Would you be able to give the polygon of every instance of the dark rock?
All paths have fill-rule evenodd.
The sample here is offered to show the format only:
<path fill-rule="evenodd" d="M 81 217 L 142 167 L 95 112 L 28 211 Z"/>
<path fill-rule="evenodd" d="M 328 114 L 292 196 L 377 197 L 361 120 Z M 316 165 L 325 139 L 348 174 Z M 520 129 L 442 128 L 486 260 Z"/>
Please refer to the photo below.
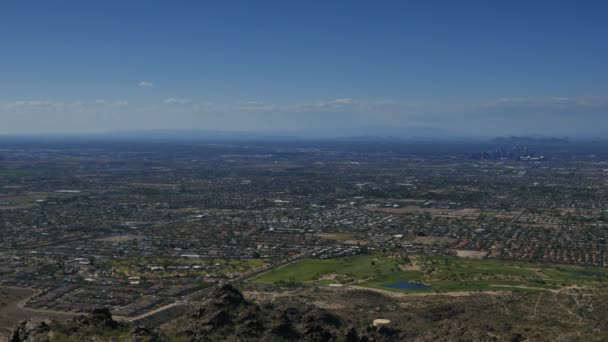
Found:
<path fill-rule="evenodd" d="M 229 306 L 232 307 L 238 306 L 246 303 L 245 299 L 241 292 L 229 284 L 225 284 L 213 291 L 213 293 L 209 296 L 212 298 L 215 305 Z"/>
<path fill-rule="evenodd" d="M 393 336 L 397 334 L 398 332 L 397 330 L 390 328 L 386 326 L 379 326 L 381 327 L 377 328 L 377 333 L 381 335 L 389 336 Z"/>
<path fill-rule="evenodd" d="M 289 307 L 284 310 L 282 316 L 291 321 L 298 321 L 302 320 L 303 314 L 299 309 L 293 307 Z"/>
<path fill-rule="evenodd" d="M 46 321 L 40 321 L 28 320 L 26 321 L 21 321 L 16 328 L 12 331 L 8 341 L 13 342 L 26 342 L 37 340 L 43 341 L 45 337 L 51 329 Z"/>
<path fill-rule="evenodd" d="M 150 329 L 143 327 L 139 326 L 131 329 L 130 334 L 133 342 L 134 341 L 149 341 L 147 342 L 159 341 L 159 337 L 157 333 Z"/>
<path fill-rule="evenodd" d="M 193 313 L 191 314 L 191 318 L 198 319 L 199 319 L 204 317 L 206 312 L 206 308 L 205 307 L 201 307 L 196 309 L 195 309 Z"/>
<path fill-rule="evenodd" d="M 329 331 L 325 329 L 321 326 L 317 324 L 312 324 L 308 326 L 304 332 L 303 337 L 304 340 L 311 341 L 327 342 L 335 340 L 335 336 Z"/>
<path fill-rule="evenodd" d="M 303 321 L 307 323 L 312 323 L 317 322 L 325 325 L 329 325 L 338 328 L 342 325 L 341 319 L 337 316 L 329 312 L 322 310 L 316 310 L 307 314 L 303 317 Z"/>
<path fill-rule="evenodd" d="M 525 340 L 527 340 L 521 334 L 517 333 L 510 338 L 510 341 L 513 342 L 521 342 Z"/>
<path fill-rule="evenodd" d="M 264 325 L 261 319 L 260 315 L 260 311 L 258 307 L 253 308 L 248 310 L 243 313 L 238 317 L 236 321 L 247 329 L 253 331 L 260 331 L 264 330 Z"/>
<path fill-rule="evenodd" d="M 270 330 L 271 334 L 287 339 L 299 339 L 300 335 L 293 325 L 289 320 L 285 319 L 281 319 L 278 324 L 274 325 Z"/>
<path fill-rule="evenodd" d="M 344 338 L 345 342 L 359 342 L 360 340 L 359 335 L 358 335 L 356 330 L 354 327 L 350 327 L 346 333 Z"/>
<path fill-rule="evenodd" d="M 152 333 L 150 329 L 143 327 L 139 326 L 131 329 L 130 334 L 133 335 L 140 336 L 144 336 L 151 335 Z"/>
<path fill-rule="evenodd" d="M 261 321 L 256 319 L 257 320 L 250 320 L 243 322 L 244 326 L 251 330 L 257 330 L 259 331 L 264 330 L 264 325 Z"/>
<path fill-rule="evenodd" d="M 217 328 L 222 327 L 231 323 L 231 319 L 228 313 L 224 310 L 219 310 L 209 315 L 205 320 L 205 324 L 208 325 L 212 326 L 213 328 Z"/>
<path fill-rule="evenodd" d="M 421 315 L 426 321 L 430 322 L 434 322 L 452 318 L 464 312 L 462 308 L 452 305 L 442 305 L 431 308 L 426 312 Z"/>
<path fill-rule="evenodd" d="M 91 327 L 104 328 L 117 328 L 119 325 L 119 323 L 113 319 L 109 309 L 105 308 L 96 308 L 89 311 L 89 315 L 83 315 L 76 317 L 73 321 L 78 323 L 83 326 Z"/>
<path fill-rule="evenodd" d="M 270 302 L 266 302 L 261 304 L 261 308 L 265 310 L 275 310 L 277 306 L 274 303 Z"/>

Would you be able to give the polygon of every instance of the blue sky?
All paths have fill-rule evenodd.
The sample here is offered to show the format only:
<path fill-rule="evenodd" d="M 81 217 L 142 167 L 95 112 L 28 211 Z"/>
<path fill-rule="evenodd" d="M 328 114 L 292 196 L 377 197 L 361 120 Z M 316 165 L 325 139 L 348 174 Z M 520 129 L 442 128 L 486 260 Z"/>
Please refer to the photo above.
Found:
<path fill-rule="evenodd" d="M 189 1 L 0 1 L 0 133 L 80 132 L 167 128 L 197 128 L 243 130 L 292 130 L 304 128 L 387 126 L 418 126 L 437 127 L 470 134 L 521 134 L 600 135 L 608 128 L 608 19 L 608 1 Z"/>

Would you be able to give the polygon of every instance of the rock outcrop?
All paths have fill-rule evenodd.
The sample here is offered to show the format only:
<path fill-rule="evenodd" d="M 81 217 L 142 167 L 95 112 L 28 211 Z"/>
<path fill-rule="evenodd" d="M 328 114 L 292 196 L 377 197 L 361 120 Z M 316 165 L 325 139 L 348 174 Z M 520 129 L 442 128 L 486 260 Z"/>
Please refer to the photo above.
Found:
<path fill-rule="evenodd" d="M 46 320 L 41 321 L 37 320 L 29 320 L 25 321 L 21 321 L 18 326 L 14 328 L 8 340 L 10 342 L 26 342 L 41 341 L 45 339 L 50 331 L 50 321 Z"/>
<path fill-rule="evenodd" d="M 248 341 L 308 341 L 320 342 L 343 341 L 351 342 L 370 341 L 399 341 L 399 331 L 384 327 L 365 327 L 358 332 L 352 323 L 333 313 L 296 300 L 291 300 L 268 302 L 260 306 L 245 299 L 241 292 L 231 285 L 223 285 L 213 290 L 208 297 L 188 314 L 165 325 L 164 331 L 151 327 L 134 326 L 114 320 L 109 310 L 105 308 L 91 310 L 87 315 L 82 315 L 60 323 L 45 321 L 23 321 L 14 330 L 10 338 L 11 342 L 28 342 L 49 341 L 60 336 L 92 341 L 112 339 L 118 341 L 150 341 L 169 340 L 176 338 L 192 341 L 221 341 L 225 340 Z M 439 310 L 438 315 L 442 317 L 453 312 L 447 310 Z"/>
<path fill-rule="evenodd" d="M 331 312 L 301 303 L 297 305 L 282 305 L 278 303 L 266 303 L 260 306 L 254 303 L 247 301 L 237 289 L 230 285 L 224 285 L 213 291 L 203 304 L 196 308 L 193 313 L 182 325 L 178 333 L 193 340 L 222 340 L 229 336 L 244 341 L 256 340 L 273 341 L 337 341 L 348 335 L 352 341 L 358 341 L 358 335 L 354 332 L 348 333 L 344 325 L 344 320 Z"/>

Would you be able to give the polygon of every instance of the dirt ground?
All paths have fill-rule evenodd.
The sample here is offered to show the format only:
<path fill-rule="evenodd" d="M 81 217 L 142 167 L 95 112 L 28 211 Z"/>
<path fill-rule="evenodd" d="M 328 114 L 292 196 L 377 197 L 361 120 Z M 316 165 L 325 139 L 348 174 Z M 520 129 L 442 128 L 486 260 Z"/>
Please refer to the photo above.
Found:
<path fill-rule="evenodd" d="M 463 250 L 454 250 L 456 253 L 458 257 L 465 258 L 479 259 L 483 258 L 488 255 L 488 252 L 486 251 Z"/>
<path fill-rule="evenodd" d="M 408 205 L 403 207 L 395 208 L 375 207 L 366 209 L 373 211 L 380 211 L 393 214 L 416 213 L 428 213 L 432 216 L 451 218 L 476 219 L 482 213 L 487 216 L 505 219 L 509 219 L 514 217 L 519 213 L 512 211 L 482 210 L 475 208 L 449 209 L 433 208 L 422 207 L 414 205 Z"/>
<path fill-rule="evenodd" d="M 128 234 L 124 234 L 126 235 L 117 235 L 100 238 L 96 239 L 96 241 L 114 243 L 131 241 L 132 240 L 138 240 L 143 239 L 143 237 L 136 235 Z"/>
<path fill-rule="evenodd" d="M 0 287 L 0 341 L 8 337 L 11 331 L 20 321 L 32 318 L 37 318 L 41 319 L 50 318 L 66 318 L 55 315 L 52 317 L 45 313 L 37 313 L 32 310 L 25 310 L 21 308 L 22 304 L 30 297 L 35 294 L 34 290 L 24 288 Z"/>
<path fill-rule="evenodd" d="M 423 236 L 418 236 L 412 241 L 413 243 L 430 245 L 439 244 L 450 244 L 450 245 L 456 242 L 457 240 L 453 238 L 447 237 L 443 237 Z"/>
<path fill-rule="evenodd" d="M 26 299 L 35 293 L 30 290 L 26 289 L 4 288 L 0 288 L 0 337 L 8 335 L 13 327 L 21 320 L 28 318 L 28 315 L 18 308 L 18 303 Z"/>

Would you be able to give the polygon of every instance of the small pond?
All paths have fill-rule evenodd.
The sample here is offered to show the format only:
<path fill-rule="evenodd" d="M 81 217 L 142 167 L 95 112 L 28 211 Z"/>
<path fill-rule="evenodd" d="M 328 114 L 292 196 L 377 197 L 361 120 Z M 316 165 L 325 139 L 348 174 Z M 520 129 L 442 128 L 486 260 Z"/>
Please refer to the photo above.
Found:
<path fill-rule="evenodd" d="M 417 282 L 413 282 L 404 280 L 400 280 L 395 282 L 384 284 L 381 285 L 384 287 L 398 289 L 431 289 L 432 287 L 426 284 Z"/>

